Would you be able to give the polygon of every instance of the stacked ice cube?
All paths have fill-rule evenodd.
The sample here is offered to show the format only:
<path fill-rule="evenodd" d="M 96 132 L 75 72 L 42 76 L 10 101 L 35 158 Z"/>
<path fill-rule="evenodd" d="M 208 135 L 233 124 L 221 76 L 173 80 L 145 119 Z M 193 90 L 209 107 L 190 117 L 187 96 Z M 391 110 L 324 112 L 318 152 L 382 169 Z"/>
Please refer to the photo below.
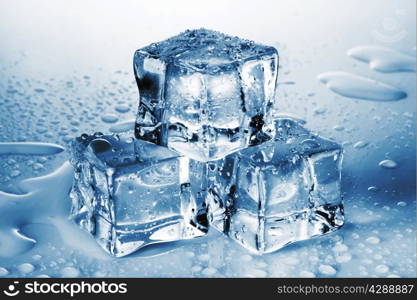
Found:
<path fill-rule="evenodd" d="M 342 150 L 338 144 L 321 138 L 302 127 L 300 123 L 288 118 L 272 118 L 270 111 L 274 103 L 278 66 L 278 55 L 275 48 L 204 29 L 187 31 L 169 39 L 137 50 L 134 57 L 134 69 L 140 95 L 138 112 L 134 130 L 118 134 L 104 135 L 99 133 L 79 137 L 72 144 L 72 162 L 76 171 L 71 196 L 73 202 L 71 217 L 82 227 L 92 234 L 106 251 L 115 256 L 124 256 L 150 244 L 198 237 L 206 234 L 210 226 L 225 233 L 249 250 L 257 253 L 272 252 L 290 243 L 336 230 L 343 225 L 343 207 L 341 202 L 340 181 Z"/>

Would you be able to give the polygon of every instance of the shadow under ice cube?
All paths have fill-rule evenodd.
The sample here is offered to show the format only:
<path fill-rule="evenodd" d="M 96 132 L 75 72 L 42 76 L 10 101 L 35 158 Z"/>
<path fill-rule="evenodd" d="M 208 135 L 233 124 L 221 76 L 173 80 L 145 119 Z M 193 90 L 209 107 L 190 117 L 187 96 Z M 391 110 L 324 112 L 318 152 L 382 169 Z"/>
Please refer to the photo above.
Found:
<path fill-rule="evenodd" d="M 259 254 L 273 252 L 291 243 L 327 233 L 338 229 L 344 224 L 344 216 L 340 186 L 342 157 L 342 148 L 337 144 L 313 134 L 291 119 L 282 118 L 275 121 L 276 137 L 260 145 L 240 151 L 212 164 L 211 171 L 218 174 L 212 184 L 210 204 L 212 226 L 227 234 L 247 249 Z"/>
<path fill-rule="evenodd" d="M 155 243 L 188 239 L 204 235 L 207 231 L 207 219 L 204 198 L 200 192 L 203 179 L 200 174 L 204 174 L 204 165 L 180 156 L 166 148 L 143 141 L 135 140 L 132 134 L 105 135 L 97 134 L 93 136 L 83 135 L 75 140 L 72 145 L 72 162 L 75 168 L 75 177 L 71 193 L 72 203 L 71 218 L 84 229 L 91 233 L 102 247 L 110 254 L 119 257 L 129 254 L 144 246 Z"/>
<path fill-rule="evenodd" d="M 161 42 L 152 44 L 136 51 L 134 58 L 134 69 L 140 95 L 139 108 L 136 123 L 135 134 L 137 138 L 145 140 L 161 145 L 165 145 L 188 157 L 201 161 L 208 161 L 221 158 L 233 152 L 258 143 L 258 135 L 268 121 L 269 110 L 273 104 L 278 70 L 278 55 L 275 48 L 256 44 L 250 41 L 228 36 L 218 32 L 202 29 L 185 31 L 185 32 Z"/>

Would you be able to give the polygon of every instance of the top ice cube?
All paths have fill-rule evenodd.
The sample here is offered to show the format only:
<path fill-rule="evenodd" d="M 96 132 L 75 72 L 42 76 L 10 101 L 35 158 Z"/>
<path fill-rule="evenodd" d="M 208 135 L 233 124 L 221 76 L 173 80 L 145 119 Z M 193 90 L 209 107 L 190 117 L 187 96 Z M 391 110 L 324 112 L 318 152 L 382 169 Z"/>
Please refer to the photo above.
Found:
<path fill-rule="evenodd" d="M 184 155 L 200 161 L 207 161 L 219 159 L 235 151 L 257 144 L 261 138 L 260 134 L 269 122 L 269 111 L 273 104 L 278 70 L 278 54 L 276 48 L 257 44 L 253 42 L 206 29 L 187 30 L 187 31 L 161 42 L 152 44 L 136 51 L 134 58 L 134 69 L 140 95 L 139 107 L 135 130 L 135 136 L 140 139 L 166 146 Z"/>

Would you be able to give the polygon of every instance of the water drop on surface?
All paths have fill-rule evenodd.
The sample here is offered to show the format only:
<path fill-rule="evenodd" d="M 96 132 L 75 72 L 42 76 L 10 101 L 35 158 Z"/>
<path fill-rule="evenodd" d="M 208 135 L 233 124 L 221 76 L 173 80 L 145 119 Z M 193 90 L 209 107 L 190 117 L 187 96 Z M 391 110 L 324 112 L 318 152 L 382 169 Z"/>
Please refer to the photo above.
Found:
<path fill-rule="evenodd" d="M 319 271 L 321 274 L 328 275 L 335 275 L 337 271 L 336 270 L 336 269 L 329 265 L 320 265 L 319 267 Z"/>
<path fill-rule="evenodd" d="M 9 272 L 6 268 L 0 267 L 0 277 L 5 276 L 9 274 Z"/>
<path fill-rule="evenodd" d="M 349 253 L 345 252 L 337 256 L 336 257 L 336 262 L 341 263 L 346 263 L 350 261 L 352 257 L 353 256 Z"/>
<path fill-rule="evenodd" d="M 379 166 L 384 168 L 391 169 L 395 168 L 399 165 L 394 161 L 392 160 L 384 160 L 382 161 L 378 164 Z"/>
<path fill-rule="evenodd" d="M 115 108 L 116 111 L 120 113 L 125 113 L 129 111 L 130 110 L 129 106 L 125 105 L 117 105 Z"/>
<path fill-rule="evenodd" d="M 35 163 L 34 162 L 33 167 L 34 170 L 38 170 L 44 168 L 44 166 L 40 163 Z"/>
<path fill-rule="evenodd" d="M 198 260 L 203 261 L 208 261 L 210 258 L 211 257 L 207 254 L 203 254 L 199 256 L 198 255 Z"/>
<path fill-rule="evenodd" d="M 101 117 L 101 120 L 106 123 L 116 123 L 118 121 L 118 117 L 116 115 L 112 114 L 106 114 Z"/>
<path fill-rule="evenodd" d="M 203 268 L 199 265 L 196 265 L 192 267 L 191 270 L 193 273 L 197 273 L 201 271 L 202 269 Z"/>
<path fill-rule="evenodd" d="M 315 274 L 309 271 L 301 271 L 299 275 L 301 276 L 299 277 L 306 278 L 314 278 L 316 277 Z"/>
<path fill-rule="evenodd" d="M 16 177 L 20 175 L 22 173 L 18 170 L 14 170 L 10 172 L 10 176 L 12 177 Z"/>
<path fill-rule="evenodd" d="M 365 148 L 369 143 L 365 141 L 359 141 L 353 145 L 354 148 L 359 149 Z"/>
<path fill-rule="evenodd" d="M 344 244 L 340 243 L 337 244 L 331 249 L 335 252 L 341 252 L 348 251 L 348 247 Z"/>
<path fill-rule="evenodd" d="M 201 272 L 204 275 L 209 276 L 214 275 L 217 271 L 217 269 L 210 267 L 206 268 Z"/>
<path fill-rule="evenodd" d="M 41 259 L 43 257 L 41 255 L 37 254 L 36 254 L 32 256 L 32 259 L 37 261 Z"/>
<path fill-rule="evenodd" d="M 35 269 L 35 268 L 32 264 L 28 263 L 24 263 L 20 265 L 17 268 L 21 273 L 26 274 L 33 272 Z"/>
<path fill-rule="evenodd" d="M 378 265 L 377 267 L 376 265 L 375 271 L 380 274 L 387 273 L 389 271 L 389 267 L 385 265 Z"/>
<path fill-rule="evenodd" d="M 367 238 L 366 241 L 371 244 L 379 244 L 380 240 L 378 237 L 375 237 L 374 236 Z"/>

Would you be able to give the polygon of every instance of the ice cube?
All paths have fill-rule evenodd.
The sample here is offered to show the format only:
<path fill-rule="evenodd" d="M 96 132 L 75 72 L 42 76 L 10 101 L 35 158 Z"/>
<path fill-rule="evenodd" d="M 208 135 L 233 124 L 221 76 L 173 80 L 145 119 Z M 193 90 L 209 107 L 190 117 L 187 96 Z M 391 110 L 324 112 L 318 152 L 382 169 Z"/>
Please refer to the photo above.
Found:
<path fill-rule="evenodd" d="M 236 151 L 258 143 L 263 138 L 259 134 L 266 126 L 271 106 L 273 105 L 278 69 L 278 55 L 275 48 L 258 44 L 210 30 L 199 29 L 187 31 L 161 42 L 152 44 L 136 51 L 134 58 L 134 71 L 140 94 L 139 107 L 136 123 L 135 136 L 140 139 L 167 146 L 186 156 L 201 161 L 216 160 Z"/>
<path fill-rule="evenodd" d="M 207 231 L 207 220 L 205 198 L 201 191 L 205 172 L 205 164 L 188 159 L 164 147 L 135 139 L 133 132 L 111 135 L 104 135 L 97 133 L 91 136 L 84 134 L 72 143 L 72 163 L 75 169 L 75 177 L 70 196 L 72 200 L 71 218 L 84 229 L 91 233 L 102 247 L 113 256 L 119 257 L 127 255 L 144 246 L 155 243 L 188 239 L 204 235 Z"/>
<path fill-rule="evenodd" d="M 273 252 L 291 243 L 337 230 L 345 223 L 340 185 L 342 157 L 342 148 L 338 144 L 320 137 L 310 132 L 293 120 L 285 118 L 275 120 L 275 137 L 263 144 L 234 153 L 217 162 L 212 162 L 211 170 L 216 178 L 212 184 L 209 200 L 210 219 L 212 226 L 225 233 L 249 250 L 259 254 Z"/>

